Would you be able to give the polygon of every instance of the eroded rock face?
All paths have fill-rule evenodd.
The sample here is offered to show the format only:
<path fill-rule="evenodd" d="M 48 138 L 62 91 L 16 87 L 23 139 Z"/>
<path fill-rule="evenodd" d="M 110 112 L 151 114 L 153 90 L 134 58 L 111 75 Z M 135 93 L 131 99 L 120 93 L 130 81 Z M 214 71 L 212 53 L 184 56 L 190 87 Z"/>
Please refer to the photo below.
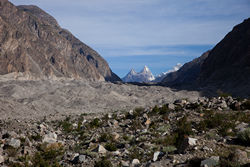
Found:
<path fill-rule="evenodd" d="M 111 71 L 106 61 L 95 51 L 76 38 L 68 31 L 60 27 L 54 18 L 36 6 L 15 6 L 6 0 L 1 0 L 0 5 L 0 75 L 15 72 L 22 72 L 29 76 L 41 78 L 61 77 L 76 78 L 74 79 L 82 78 L 90 80 L 95 80 L 118 81 L 121 79 Z"/>

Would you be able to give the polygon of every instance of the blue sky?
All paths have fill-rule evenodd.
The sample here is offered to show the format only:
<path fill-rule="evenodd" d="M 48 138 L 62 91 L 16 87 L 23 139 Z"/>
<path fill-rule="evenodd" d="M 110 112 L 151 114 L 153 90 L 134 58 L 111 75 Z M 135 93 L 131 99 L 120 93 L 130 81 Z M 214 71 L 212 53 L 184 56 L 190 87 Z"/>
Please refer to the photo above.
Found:
<path fill-rule="evenodd" d="M 61 26 L 69 30 L 79 39 L 90 46 L 97 51 L 107 60 L 112 70 L 122 78 L 132 67 L 138 72 L 146 65 L 150 68 L 154 75 L 169 70 L 178 63 L 184 63 L 190 61 L 215 45 L 237 24 L 241 23 L 245 19 L 250 17 L 250 0 L 70 0 L 9 0 L 16 5 L 27 4 L 33 4 L 38 6 L 56 18 Z"/>

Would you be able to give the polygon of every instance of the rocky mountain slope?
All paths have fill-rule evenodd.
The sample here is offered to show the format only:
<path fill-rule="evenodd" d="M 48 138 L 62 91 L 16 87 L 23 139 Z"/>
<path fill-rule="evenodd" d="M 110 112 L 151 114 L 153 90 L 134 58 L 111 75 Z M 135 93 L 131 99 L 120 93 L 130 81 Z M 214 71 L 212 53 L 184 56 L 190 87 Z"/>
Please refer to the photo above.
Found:
<path fill-rule="evenodd" d="M 54 18 L 36 6 L 15 6 L 6 0 L 1 0 L 0 3 L 0 75 L 15 72 L 21 72 L 32 78 L 47 78 L 60 77 L 77 78 L 75 79 L 83 78 L 89 80 L 118 81 L 121 79 L 111 71 L 106 61 L 95 51 L 72 35 L 69 31 L 62 29 Z"/>
<path fill-rule="evenodd" d="M 232 31 L 225 36 L 225 38 L 214 47 L 207 58 L 204 62 L 201 68 L 201 72 L 199 76 L 199 82 L 204 85 L 214 85 L 219 88 L 227 92 L 238 93 L 236 92 L 248 93 L 250 96 L 250 91 L 249 87 L 250 83 L 250 17 L 242 23 L 234 27 Z"/>
<path fill-rule="evenodd" d="M 210 51 L 208 51 L 204 53 L 199 57 L 183 65 L 178 71 L 170 73 L 161 81 L 165 83 L 169 86 L 179 86 L 184 85 L 188 86 L 189 84 L 193 84 L 197 81 L 196 80 L 200 73 L 202 64 L 204 63 L 204 61 L 208 56 Z"/>
<path fill-rule="evenodd" d="M 154 80 L 155 80 L 155 78 L 151 71 L 150 70 L 147 66 L 144 66 L 144 67 L 141 72 L 136 72 L 132 69 L 123 79 L 122 77 L 123 82 L 141 82 L 139 83 L 146 82 L 150 82 Z"/>
<path fill-rule="evenodd" d="M 232 31 L 225 36 L 223 40 L 218 43 L 209 53 L 207 52 L 197 59 L 189 63 L 187 63 L 177 72 L 167 76 L 163 81 L 165 85 L 185 88 L 190 87 L 194 89 L 199 88 L 197 87 L 204 89 L 208 88 L 214 91 L 220 90 L 220 91 L 229 93 L 236 96 L 250 96 L 250 30 L 250 17 L 238 25 L 234 27 Z"/>

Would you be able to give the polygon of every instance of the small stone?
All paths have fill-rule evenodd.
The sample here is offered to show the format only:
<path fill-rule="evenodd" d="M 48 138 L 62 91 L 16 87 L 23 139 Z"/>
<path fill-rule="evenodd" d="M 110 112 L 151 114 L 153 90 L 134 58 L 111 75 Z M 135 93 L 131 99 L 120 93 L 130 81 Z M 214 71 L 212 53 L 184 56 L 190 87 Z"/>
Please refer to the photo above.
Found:
<path fill-rule="evenodd" d="M 93 150 L 93 151 L 98 153 L 101 154 L 106 154 L 107 150 L 101 145 L 98 145 L 96 149 Z"/>
<path fill-rule="evenodd" d="M 49 132 L 51 133 L 46 134 L 43 139 L 43 142 L 46 143 L 56 143 L 57 141 L 57 135 L 53 132 Z"/>
<path fill-rule="evenodd" d="M 196 144 L 197 139 L 189 137 L 188 138 L 188 144 L 191 146 L 195 146 Z"/>
<path fill-rule="evenodd" d="M 120 136 L 118 133 L 114 132 L 113 131 L 112 136 L 113 140 L 117 140 Z"/>
<path fill-rule="evenodd" d="M 137 159 L 133 159 L 131 163 L 131 167 L 132 165 L 133 167 L 140 164 L 140 161 Z"/>
<path fill-rule="evenodd" d="M 127 161 L 123 161 L 122 159 L 121 163 L 122 167 L 129 167 L 129 162 Z"/>
<path fill-rule="evenodd" d="M 213 156 L 209 158 L 202 161 L 201 160 L 201 165 L 199 166 L 204 167 L 213 167 L 219 164 L 219 156 Z"/>
<path fill-rule="evenodd" d="M 151 123 L 150 119 L 147 119 L 147 122 L 146 120 L 145 125 L 150 125 Z"/>
<path fill-rule="evenodd" d="M 82 163 L 86 161 L 86 155 L 79 155 L 77 156 L 76 156 L 72 162 L 75 164 Z"/>
<path fill-rule="evenodd" d="M 21 144 L 20 140 L 18 139 L 11 138 L 10 142 L 7 144 L 13 147 L 14 148 L 19 148 Z"/>
<path fill-rule="evenodd" d="M 0 157 L 0 164 L 4 162 L 4 158 L 1 154 Z"/>
<path fill-rule="evenodd" d="M 121 154 L 121 152 L 117 150 L 118 151 L 114 151 L 111 153 L 115 156 L 120 156 Z"/>
<path fill-rule="evenodd" d="M 234 128 L 239 132 L 244 131 L 248 126 L 248 124 L 243 122 L 239 124 Z"/>
<path fill-rule="evenodd" d="M 168 108 L 172 110 L 176 109 L 175 108 L 175 105 L 171 103 L 169 105 L 168 103 Z"/>
<path fill-rule="evenodd" d="M 203 149 L 205 151 L 210 151 L 210 149 L 206 146 L 204 146 Z"/>
<path fill-rule="evenodd" d="M 158 160 L 161 153 L 162 152 L 159 151 L 155 152 L 153 156 L 153 160 L 154 162 Z"/>

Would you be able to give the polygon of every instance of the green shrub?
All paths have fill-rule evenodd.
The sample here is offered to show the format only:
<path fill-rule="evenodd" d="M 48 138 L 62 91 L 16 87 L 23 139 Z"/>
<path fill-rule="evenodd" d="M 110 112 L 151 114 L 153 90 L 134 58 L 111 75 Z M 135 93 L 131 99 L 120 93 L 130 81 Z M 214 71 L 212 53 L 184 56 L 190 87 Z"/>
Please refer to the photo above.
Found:
<path fill-rule="evenodd" d="M 237 136 L 238 136 L 238 138 L 242 143 L 247 145 L 250 146 L 250 128 L 247 128 L 243 131 L 239 132 Z"/>
<path fill-rule="evenodd" d="M 37 134 L 30 136 L 30 140 L 31 139 L 35 141 L 41 141 L 42 140 L 42 136 L 38 133 Z"/>
<path fill-rule="evenodd" d="M 60 127 L 62 127 L 63 131 L 68 133 L 72 131 L 73 130 L 73 126 L 70 122 L 70 118 L 68 116 L 65 120 L 60 122 Z"/>
<path fill-rule="evenodd" d="M 142 115 L 144 111 L 144 108 L 140 107 L 139 108 L 135 108 L 133 112 L 133 115 L 135 118 Z"/>
<path fill-rule="evenodd" d="M 112 165 L 111 161 L 110 161 L 105 158 L 103 158 L 103 159 L 95 163 L 94 167 L 113 167 L 113 165 Z"/>
<path fill-rule="evenodd" d="M 40 145 L 39 145 L 37 149 L 39 150 L 37 151 L 32 159 L 32 162 L 34 166 L 45 167 L 51 167 L 51 166 L 55 167 L 59 167 L 60 165 L 58 164 L 59 160 L 63 155 L 64 154 L 64 150 L 62 146 L 63 145 L 58 144 L 50 145 L 50 146 L 44 144 Z"/>
<path fill-rule="evenodd" d="M 231 94 L 226 92 L 224 92 L 220 90 L 219 91 L 218 89 L 217 94 L 219 97 L 225 97 L 223 98 L 231 96 Z"/>
<path fill-rule="evenodd" d="M 149 112 L 149 115 L 155 115 L 159 113 L 159 111 L 160 111 L 158 106 L 156 104 L 153 109 Z"/>
<path fill-rule="evenodd" d="M 168 114 L 170 111 L 167 104 L 163 105 L 160 109 L 159 107 L 159 114 L 161 115 Z"/>
<path fill-rule="evenodd" d="M 139 120 L 135 119 L 137 120 L 133 120 L 131 125 L 130 129 L 136 131 L 137 129 L 141 129 L 142 127 L 142 126 Z"/>
<path fill-rule="evenodd" d="M 109 151 L 116 151 L 117 149 L 116 144 L 111 142 L 110 143 L 106 143 L 105 146 L 105 148 Z"/>
<path fill-rule="evenodd" d="M 92 120 L 89 124 L 91 128 L 97 128 L 101 126 L 101 120 L 98 118 L 96 118 Z"/>
<path fill-rule="evenodd" d="M 111 140 L 112 140 L 112 136 L 107 133 L 102 133 L 100 137 L 99 138 L 99 142 L 107 142 Z"/>
<path fill-rule="evenodd" d="M 248 109 L 249 111 L 250 107 L 250 100 L 248 100 L 242 104 L 241 107 L 241 108 L 245 110 Z"/>

